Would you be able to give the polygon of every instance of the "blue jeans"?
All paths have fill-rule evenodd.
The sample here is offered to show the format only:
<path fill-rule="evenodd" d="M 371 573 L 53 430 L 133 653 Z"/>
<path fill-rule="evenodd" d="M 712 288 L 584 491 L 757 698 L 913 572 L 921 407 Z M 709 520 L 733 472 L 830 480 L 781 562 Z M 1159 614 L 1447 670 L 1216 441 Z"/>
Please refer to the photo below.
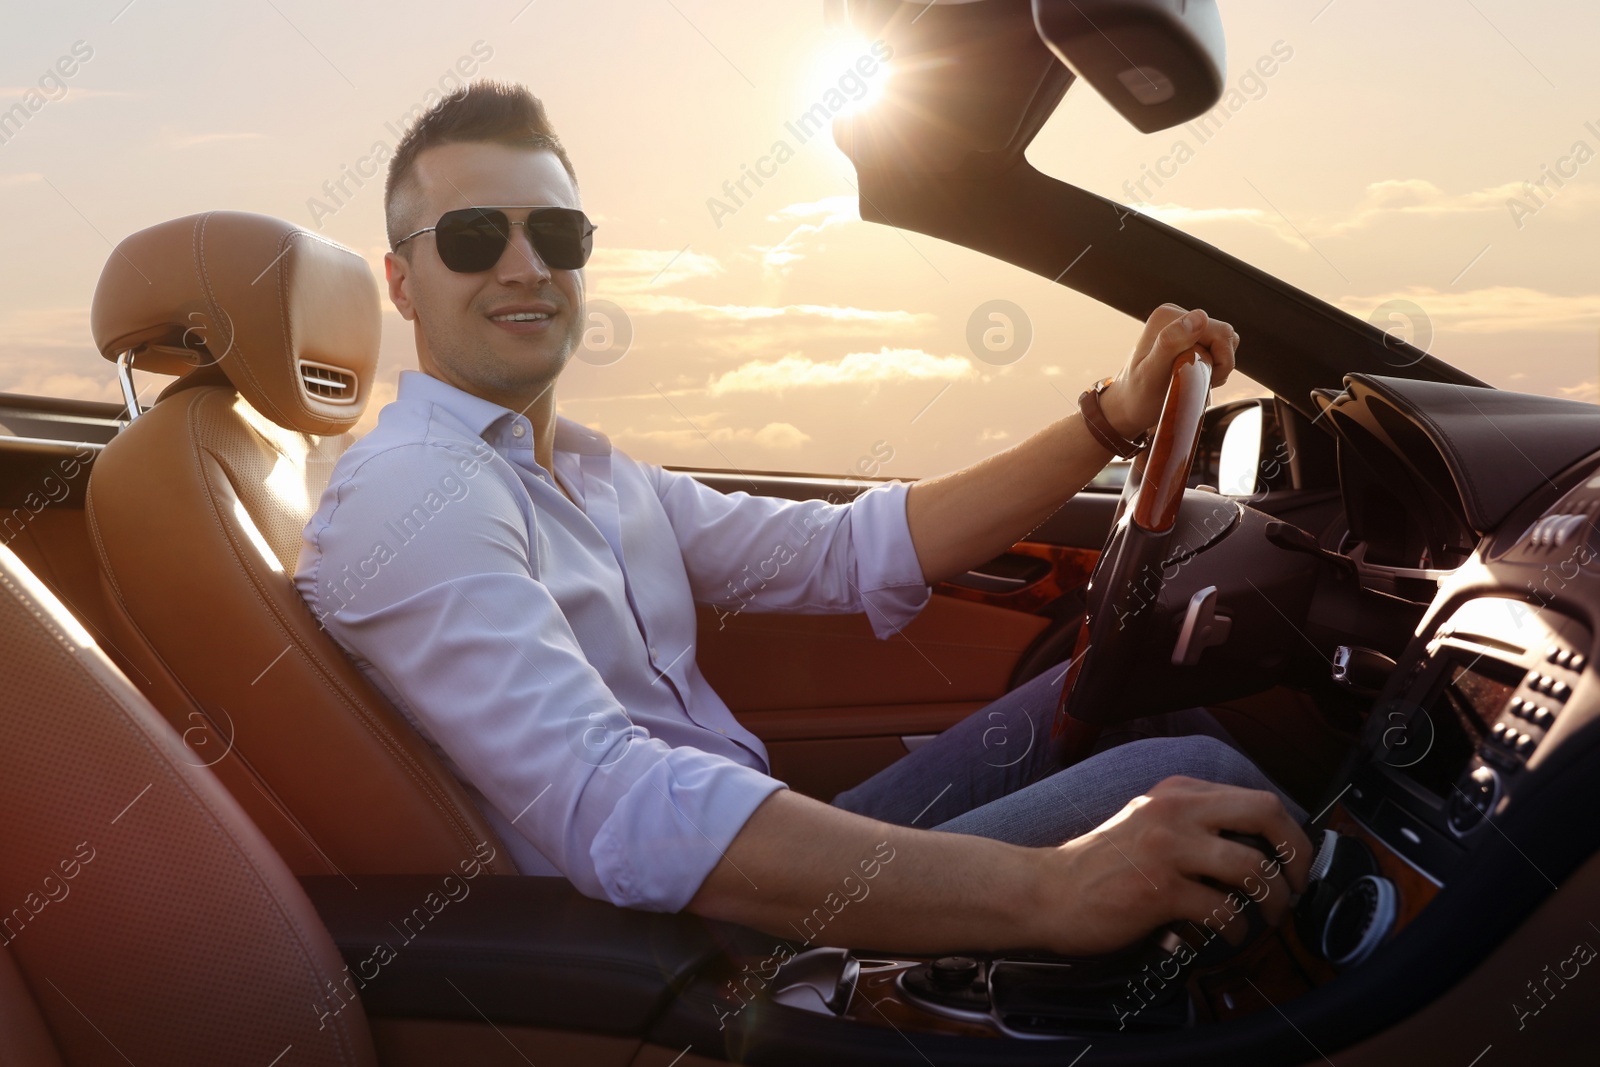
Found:
<path fill-rule="evenodd" d="M 1307 814 L 1240 751 L 1225 729 L 1204 708 L 1192 708 L 1110 726 L 1103 730 L 1090 756 L 1063 769 L 1060 743 L 1050 737 L 1066 663 L 1062 663 L 1006 694 L 855 787 L 834 797 L 834 806 L 892 823 L 981 836 L 1027 846 L 1055 845 L 1092 830 L 1164 778 L 1177 775 L 1277 792 L 1292 817 L 1302 822 Z"/>

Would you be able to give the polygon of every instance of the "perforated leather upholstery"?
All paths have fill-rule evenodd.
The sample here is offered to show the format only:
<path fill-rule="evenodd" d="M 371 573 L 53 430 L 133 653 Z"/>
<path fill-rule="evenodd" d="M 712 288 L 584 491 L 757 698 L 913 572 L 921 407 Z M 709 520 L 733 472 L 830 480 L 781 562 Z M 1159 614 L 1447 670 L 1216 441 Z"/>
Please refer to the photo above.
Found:
<path fill-rule="evenodd" d="M 235 801 L 58 602 L 5 547 L 0 547 L 0 782 L 6 813 L 0 832 L 0 1063 L 26 1065 L 271 1064 L 289 1048 L 285 1063 L 357 1066 L 374 1062 L 371 1040 L 359 1000 L 344 990 L 343 963 L 296 880 Z"/>

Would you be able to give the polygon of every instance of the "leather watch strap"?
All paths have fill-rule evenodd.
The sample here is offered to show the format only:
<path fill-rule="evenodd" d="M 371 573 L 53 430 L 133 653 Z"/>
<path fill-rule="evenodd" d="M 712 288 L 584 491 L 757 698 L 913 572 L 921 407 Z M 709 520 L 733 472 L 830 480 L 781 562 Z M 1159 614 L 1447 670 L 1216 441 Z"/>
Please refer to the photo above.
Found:
<path fill-rule="evenodd" d="M 1098 382 L 1079 396 L 1078 405 L 1087 429 L 1102 447 L 1125 459 L 1135 456 L 1149 444 L 1148 430 L 1132 440 L 1123 437 L 1112 425 L 1102 409 L 1101 394 L 1114 380 L 1108 377 Z"/>

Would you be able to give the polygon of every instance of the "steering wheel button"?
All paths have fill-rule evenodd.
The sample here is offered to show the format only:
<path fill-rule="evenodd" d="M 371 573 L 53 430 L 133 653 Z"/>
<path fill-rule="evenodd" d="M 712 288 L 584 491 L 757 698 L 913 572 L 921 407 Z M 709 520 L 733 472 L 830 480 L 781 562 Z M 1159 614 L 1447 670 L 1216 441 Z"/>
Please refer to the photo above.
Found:
<path fill-rule="evenodd" d="M 1554 681 L 1548 691 L 1553 698 L 1559 701 L 1565 701 L 1570 694 L 1570 687 L 1564 682 Z"/>
<path fill-rule="evenodd" d="M 1492 739 L 1498 742 L 1505 740 L 1509 730 L 1508 724 L 1502 722 L 1496 722 L 1491 731 L 1491 735 Z"/>
<path fill-rule="evenodd" d="M 1524 733 L 1517 738 L 1514 748 L 1519 755 L 1525 755 L 1532 751 L 1536 744 L 1536 740 L 1529 734 Z"/>
<path fill-rule="evenodd" d="M 1550 709 L 1546 707 L 1540 707 L 1533 712 L 1531 717 L 1533 722 L 1537 725 L 1543 727 L 1548 726 L 1553 720 L 1554 716 L 1554 712 Z"/>
<path fill-rule="evenodd" d="M 1579 671 L 1583 670 L 1586 660 L 1583 654 L 1576 652 L 1572 652 L 1566 665 L 1573 671 Z"/>

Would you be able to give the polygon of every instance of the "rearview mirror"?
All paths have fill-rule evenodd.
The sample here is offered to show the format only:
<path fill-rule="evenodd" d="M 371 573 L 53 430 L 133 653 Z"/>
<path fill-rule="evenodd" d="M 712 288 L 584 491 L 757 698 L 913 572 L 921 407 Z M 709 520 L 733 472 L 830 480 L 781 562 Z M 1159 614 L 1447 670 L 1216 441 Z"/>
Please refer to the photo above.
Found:
<path fill-rule="evenodd" d="M 1040 37 L 1075 75 L 1087 82 L 1138 130 L 1149 134 L 1181 124 L 1213 108 L 1222 96 L 1226 66 L 1225 39 L 1216 0 L 1032 0 L 1034 19 Z"/>

